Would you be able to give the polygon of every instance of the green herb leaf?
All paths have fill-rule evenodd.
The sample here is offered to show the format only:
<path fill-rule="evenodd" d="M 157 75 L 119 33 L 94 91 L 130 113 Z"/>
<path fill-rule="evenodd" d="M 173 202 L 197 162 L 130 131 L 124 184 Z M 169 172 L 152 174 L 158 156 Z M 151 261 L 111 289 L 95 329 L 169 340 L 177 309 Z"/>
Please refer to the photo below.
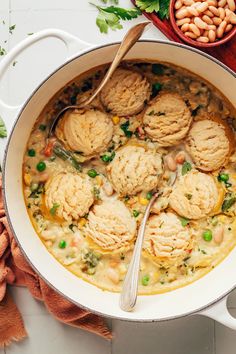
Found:
<path fill-rule="evenodd" d="M 183 166 L 182 167 L 182 175 L 184 175 L 188 173 L 188 172 L 192 170 L 192 165 L 188 162 L 184 162 Z"/>
<path fill-rule="evenodd" d="M 58 203 L 54 203 L 52 208 L 50 209 L 50 213 L 53 217 L 55 215 L 56 211 L 60 206 Z"/>
<path fill-rule="evenodd" d="M 184 227 L 188 225 L 190 221 L 189 219 L 183 217 L 179 217 L 179 219 L 181 223 L 182 226 Z"/>
<path fill-rule="evenodd" d="M 169 16 L 169 6 L 170 0 L 136 0 L 136 6 L 140 8 L 143 11 L 150 13 L 156 12 L 161 19 L 168 18 Z"/>
<path fill-rule="evenodd" d="M 126 137 L 130 138 L 133 134 L 133 132 L 129 130 L 129 127 L 130 123 L 128 119 L 126 122 L 120 125 L 121 130 L 123 131 Z"/>
<path fill-rule="evenodd" d="M 53 149 L 54 154 L 63 160 L 66 161 L 68 161 L 76 170 L 81 171 L 82 169 L 81 164 L 79 163 L 71 152 L 66 150 L 60 146 L 59 145 L 55 145 Z"/>
<path fill-rule="evenodd" d="M 0 137 L 2 138 L 7 137 L 7 132 L 5 124 L 2 118 L 0 116 Z"/>
<path fill-rule="evenodd" d="M 99 28 L 101 33 L 108 33 L 108 29 L 110 28 L 112 30 L 122 29 L 123 27 L 120 22 L 120 20 L 130 20 L 137 17 L 142 14 L 140 10 L 136 8 L 126 9 L 114 6 L 104 7 L 99 6 L 95 4 L 91 3 L 91 5 L 95 6 L 98 10 L 99 12 L 96 21 L 96 23 Z M 113 2 L 116 3 L 118 2 Z"/>
<path fill-rule="evenodd" d="M 12 34 L 14 29 L 15 29 L 16 25 L 11 25 L 9 28 L 9 33 Z"/>
<path fill-rule="evenodd" d="M 0 46 L 0 56 L 3 56 L 7 54 L 6 50 L 4 50 L 6 49 Z"/>
<path fill-rule="evenodd" d="M 236 201 L 236 197 L 231 197 L 233 198 L 225 199 L 222 205 L 222 211 L 224 212 L 229 210 L 227 209 L 229 209 L 234 205 Z"/>

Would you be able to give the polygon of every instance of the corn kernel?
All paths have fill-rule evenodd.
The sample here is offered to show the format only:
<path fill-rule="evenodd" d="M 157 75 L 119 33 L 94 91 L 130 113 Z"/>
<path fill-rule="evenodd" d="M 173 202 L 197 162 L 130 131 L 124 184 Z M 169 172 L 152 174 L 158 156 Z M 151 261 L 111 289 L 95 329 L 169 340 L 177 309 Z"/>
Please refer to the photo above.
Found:
<path fill-rule="evenodd" d="M 127 273 L 127 269 L 125 265 L 124 264 L 120 264 L 122 265 L 119 265 L 119 271 L 120 275 L 123 275 Z"/>
<path fill-rule="evenodd" d="M 78 223 L 79 226 L 82 227 L 86 224 L 87 220 L 85 218 L 81 218 Z"/>
<path fill-rule="evenodd" d="M 230 176 L 234 179 L 236 180 L 236 173 L 232 174 Z"/>
<path fill-rule="evenodd" d="M 26 173 L 24 175 L 24 181 L 27 186 L 29 186 L 31 182 L 31 178 L 30 174 Z"/>
<path fill-rule="evenodd" d="M 114 124 L 117 125 L 119 123 L 120 119 L 118 116 L 113 116 L 113 118 L 112 119 Z"/>
<path fill-rule="evenodd" d="M 101 179 L 101 175 L 100 177 L 99 175 L 95 177 L 96 181 L 96 183 L 100 186 L 102 186 L 103 182 L 102 177 Z"/>
<path fill-rule="evenodd" d="M 227 218 L 225 215 L 220 215 L 217 217 L 219 222 L 224 223 L 226 222 Z"/>
<path fill-rule="evenodd" d="M 139 203 L 142 205 L 146 206 L 148 203 L 149 202 L 148 199 L 141 197 L 139 197 Z"/>

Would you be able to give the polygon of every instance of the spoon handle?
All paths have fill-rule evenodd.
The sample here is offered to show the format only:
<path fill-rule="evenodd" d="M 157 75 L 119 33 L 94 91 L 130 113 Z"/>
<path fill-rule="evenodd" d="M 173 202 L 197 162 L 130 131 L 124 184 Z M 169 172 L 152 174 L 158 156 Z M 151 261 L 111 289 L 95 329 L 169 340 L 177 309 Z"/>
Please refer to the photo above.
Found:
<path fill-rule="evenodd" d="M 156 199 L 158 195 L 157 192 L 151 199 L 149 203 L 146 208 L 144 216 L 139 229 L 134 249 L 130 264 L 124 281 L 122 291 L 120 297 L 120 308 L 125 311 L 128 312 L 132 311 L 136 303 L 137 298 L 138 286 L 139 273 L 141 254 L 146 225 L 150 212 L 152 206 Z"/>
<path fill-rule="evenodd" d="M 95 97 L 96 97 L 106 84 L 120 63 L 126 54 L 133 46 L 141 36 L 146 26 L 152 22 L 149 21 L 147 22 L 143 22 L 136 25 L 129 30 L 121 43 L 113 61 L 110 67 L 99 86 L 98 87 L 94 92 L 92 96 L 88 97 L 90 98 L 81 104 L 84 106 L 86 106 L 92 102 Z"/>

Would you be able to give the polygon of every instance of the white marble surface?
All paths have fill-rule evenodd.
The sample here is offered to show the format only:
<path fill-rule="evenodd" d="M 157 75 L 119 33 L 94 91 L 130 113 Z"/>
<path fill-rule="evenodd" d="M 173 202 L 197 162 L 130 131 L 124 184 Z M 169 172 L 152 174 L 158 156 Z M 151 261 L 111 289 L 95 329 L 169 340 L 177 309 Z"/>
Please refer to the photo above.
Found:
<path fill-rule="evenodd" d="M 26 340 L 20 343 L 15 343 L 0 353 L 15 354 L 78 354 L 145 354 L 234 354 L 236 345 L 236 333 L 209 319 L 196 316 L 169 322 L 153 324 L 139 324 L 117 321 L 108 322 L 112 327 L 114 335 L 112 342 L 107 341 L 87 332 L 64 325 L 53 319 L 47 312 L 44 305 L 33 299 L 24 288 L 12 288 L 12 293 L 15 300 L 22 313 L 29 336 Z M 120 40 L 131 22 L 124 23 L 124 30 L 111 32 L 107 35 L 100 34 L 95 24 L 96 10 L 90 5 L 88 0 L 0 0 L 0 43 L 7 51 L 32 32 L 51 27 L 59 28 L 67 31 L 90 43 L 104 43 L 115 40 Z M 62 44 L 52 40 L 48 42 L 38 45 L 17 59 L 17 64 L 10 68 L 9 74 L 6 79 L 8 89 L 0 90 L 0 95 L 11 103 L 19 103 L 23 101 L 34 87 L 39 83 L 42 78 L 63 60 L 66 54 Z M 165 38 L 162 34 L 155 28 L 150 28 L 144 37 Z M 229 298 L 229 304 L 232 312 L 236 317 L 236 292 Z M 120 0 L 120 6 L 131 6 L 129 0 Z M 9 35 L 9 25 L 17 25 L 13 33 Z M 140 18 L 131 23 L 143 20 Z"/>

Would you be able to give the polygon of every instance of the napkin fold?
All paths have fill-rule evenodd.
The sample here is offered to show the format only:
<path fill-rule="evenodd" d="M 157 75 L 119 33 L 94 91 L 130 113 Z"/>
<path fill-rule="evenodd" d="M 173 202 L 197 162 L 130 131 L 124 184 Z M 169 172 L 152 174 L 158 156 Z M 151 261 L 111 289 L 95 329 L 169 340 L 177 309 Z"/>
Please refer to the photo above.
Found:
<path fill-rule="evenodd" d="M 14 303 L 7 288 L 7 284 L 22 286 L 26 286 L 34 298 L 43 302 L 50 313 L 58 320 L 71 326 L 78 327 L 97 334 L 107 339 L 111 339 L 111 333 L 102 317 L 96 315 L 75 305 L 60 295 L 46 284 L 31 267 L 25 259 L 12 234 L 5 213 L 2 195 L 2 180 L 0 177 L 0 347 L 8 345 L 13 341 L 18 341 L 23 339 L 27 335 L 21 315 L 17 307 Z"/>

